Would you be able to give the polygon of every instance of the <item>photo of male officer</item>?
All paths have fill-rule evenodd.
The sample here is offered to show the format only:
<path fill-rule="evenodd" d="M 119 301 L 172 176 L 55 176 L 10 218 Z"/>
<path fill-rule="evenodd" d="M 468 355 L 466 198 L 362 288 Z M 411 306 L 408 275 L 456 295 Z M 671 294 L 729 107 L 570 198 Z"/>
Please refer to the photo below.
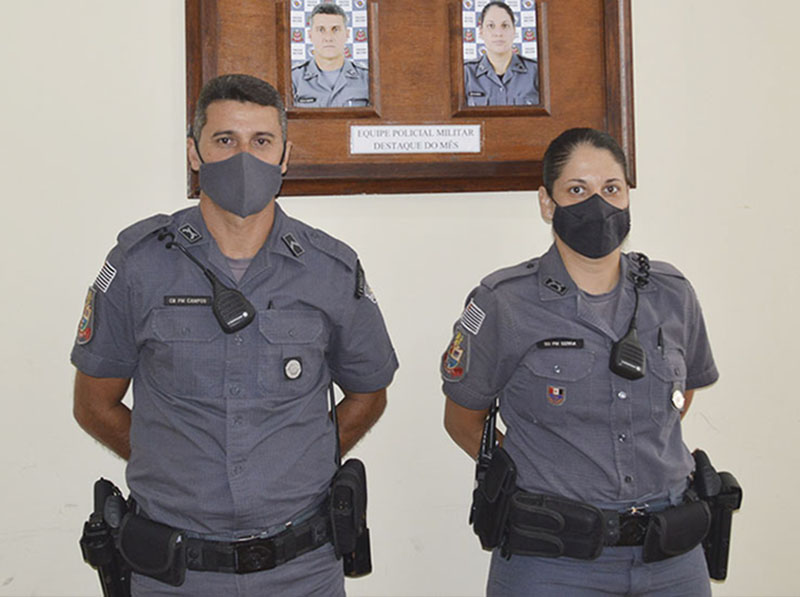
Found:
<path fill-rule="evenodd" d="M 309 38 L 313 45 L 313 58 L 291 69 L 294 105 L 300 108 L 361 107 L 369 105 L 369 72 L 367 68 L 345 57 L 345 47 L 348 37 L 347 15 L 342 8 L 331 2 L 317 4 L 311 13 Z"/>

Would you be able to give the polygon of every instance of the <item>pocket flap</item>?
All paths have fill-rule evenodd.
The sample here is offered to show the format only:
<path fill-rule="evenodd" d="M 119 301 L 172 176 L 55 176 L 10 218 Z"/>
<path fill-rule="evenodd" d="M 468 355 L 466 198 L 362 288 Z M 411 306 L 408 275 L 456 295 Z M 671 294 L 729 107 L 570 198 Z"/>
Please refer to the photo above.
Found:
<path fill-rule="evenodd" d="M 158 309 L 153 312 L 152 327 L 155 336 L 160 340 L 168 342 L 208 342 L 223 332 L 219 324 L 210 308 L 192 307 L 176 308 Z"/>
<path fill-rule="evenodd" d="M 541 349 L 535 351 L 524 361 L 524 365 L 531 369 L 536 376 L 567 381 L 577 381 L 587 376 L 592 370 L 595 358 L 594 353 L 583 349 L 565 349 L 555 350 Z"/>
<path fill-rule="evenodd" d="M 686 363 L 682 354 L 679 350 L 671 349 L 665 352 L 663 356 L 659 353 L 648 359 L 648 364 L 652 369 L 653 373 L 661 380 L 669 382 L 685 380 L 687 373 Z"/>
<path fill-rule="evenodd" d="M 313 311 L 264 310 L 258 312 L 258 320 L 260 332 L 270 343 L 280 345 L 309 343 L 315 341 L 323 332 L 323 322 L 319 314 Z"/>

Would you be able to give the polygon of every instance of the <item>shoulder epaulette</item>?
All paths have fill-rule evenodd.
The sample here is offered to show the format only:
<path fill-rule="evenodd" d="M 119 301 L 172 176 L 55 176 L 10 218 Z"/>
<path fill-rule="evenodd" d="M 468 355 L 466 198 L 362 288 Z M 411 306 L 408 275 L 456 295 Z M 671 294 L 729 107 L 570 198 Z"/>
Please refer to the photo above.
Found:
<path fill-rule="evenodd" d="M 660 261 L 650 261 L 651 269 L 651 273 L 665 275 L 685 279 L 685 275 L 674 266 L 666 262 Z"/>
<path fill-rule="evenodd" d="M 312 229 L 307 232 L 308 240 L 314 247 L 333 258 L 344 264 L 349 270 L 353 271 L 356 269 L 357 255 L 355 251 L 343 242 L 318 229 Z"/>
<path fill-rule="evenodd" d="M 173 219 L 172 215 L 160 214 L 155 215 L 140 221 L 122 230 L 117 237 L 118 244 L 121 249 L 126 252 L 157 230 L 172 223 Z"/>
<path fill-rule="evenodd" d="M 481 284 L 491 289 L 495 288 L 502 283 L 510 280 L 527 276 L 534 274 L 538 271 L 539 263 L 539 259 L 537 258 L 513 266 L 501 269 L 485 277 L 481 282 Z"/>

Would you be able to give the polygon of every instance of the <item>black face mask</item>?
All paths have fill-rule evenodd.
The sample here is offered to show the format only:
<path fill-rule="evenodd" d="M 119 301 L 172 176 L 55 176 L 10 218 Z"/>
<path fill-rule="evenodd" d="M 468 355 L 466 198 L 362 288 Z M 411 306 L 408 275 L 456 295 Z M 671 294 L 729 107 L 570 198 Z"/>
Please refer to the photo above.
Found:
<path fill-rule="evenodd" d="M 606 256 L 620 246 L 630 230 L 630 214 L 628 208 L 622 209 L 617 208 L 606 201 L 598 194 L 594 194 L 588 199 L 568 207 L 562 207 L 556 204 L 552 227 L 565 244 L 580 254 L 590 258 L 598 258 Z"/>

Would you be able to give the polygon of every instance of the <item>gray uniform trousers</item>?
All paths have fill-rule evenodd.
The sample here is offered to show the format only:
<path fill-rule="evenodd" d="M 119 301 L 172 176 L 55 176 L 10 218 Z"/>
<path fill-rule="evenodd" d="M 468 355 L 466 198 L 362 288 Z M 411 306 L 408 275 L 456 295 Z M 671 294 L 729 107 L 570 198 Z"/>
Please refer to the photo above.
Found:
<path fill-rule="evenodd" d="M 648 563 L 642 562 L 642 547 L 608 547 L 596 560 L 588 561 L 565 557 L 549 558 L 514 555 L 508 560 L 502 557 L 497 549 L 493 552 L 487 588 L 487 597 L 609 597 L 614 596 L 637 597 L 711 597 L 709 575 L 702 546 L 698 545 L 688 553 L 658 562 Z"/>

